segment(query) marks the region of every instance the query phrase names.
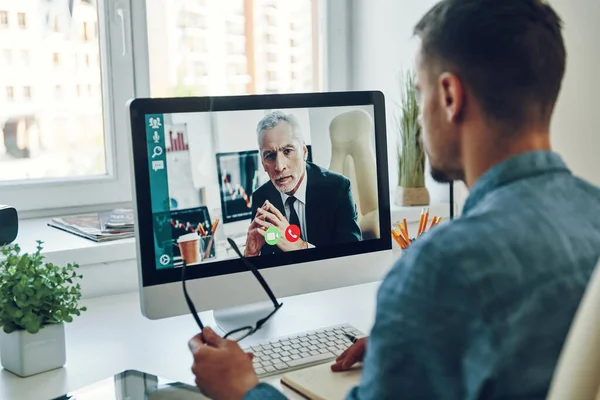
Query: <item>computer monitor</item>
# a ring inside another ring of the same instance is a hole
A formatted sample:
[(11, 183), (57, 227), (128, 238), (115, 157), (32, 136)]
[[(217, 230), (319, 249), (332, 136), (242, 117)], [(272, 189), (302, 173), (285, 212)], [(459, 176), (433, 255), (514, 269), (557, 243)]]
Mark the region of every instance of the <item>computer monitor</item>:
[[(224, 225), (237, 224), (244, 241), (241, 249), (263, 275), (278, 298), (380, 280), (392, 263), (390, 207), (384, 100), (380, 92), (358, 92), (182, 98), (136, 99), (129, 102), (140, 293), (143, 316), (153, 319), (189, 313), (182, 291), (181, 257), (185, 258), (188, 290), (199, 311), (223, 309), (268, 301), (261, 287), (228, 244), (227, 237), (236, 232), (225, 232)], [(290, 207), (287, 199), (291, 193), (296, 198)], [(277, 211), (281, 217), (278, 224), (273, 223)], [(286, 223), (297, 226), (294, 232)]]

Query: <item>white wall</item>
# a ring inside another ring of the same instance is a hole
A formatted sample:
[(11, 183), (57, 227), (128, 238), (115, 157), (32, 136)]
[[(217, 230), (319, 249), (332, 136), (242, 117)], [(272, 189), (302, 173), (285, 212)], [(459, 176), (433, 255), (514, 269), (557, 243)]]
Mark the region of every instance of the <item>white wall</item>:
[[(565, 22), (564, 34), (568, 53), (567, 73), (553, 122), (552, 131), (554, 148), (562, 155), (575, 173), (600, 186), (600, 127), (596, 118), (600, 104), (597, 95), (600, 91), (600, 82), (596, 72), (600, 65), (600, 46), (596, 43), (600, 37), (600, 2), (596, 0), (549, 0)], [(412, 36), (413, 27), (424, 13), (438, 1), (432, 0), (353, 0), (352, 36), (353, 89), (359, 90), (376, 89), (385, 92), (388, 118), (388, 132), (391, 112), (398, 93), (398, 72), (413, 65), (416, 43)], [(446, 186), (435, 184), (428, 175), (427, 185), (432, 196), (432, 202), (446, 200)], [(388, 133), (391, 188), (395, 187), (397, 173), (393, 165), (395, 158), (395, 142), (392, 135)], [(460, 208), (468, 194), (466, 188), (461, 183), (455, 185), (455, 195)]]
[(565, 26), (563, 32), (567, 49), (567, 71), (555, 113), (552, 126), (552, 140), (554, 149), (560, 153), (574, 173), (600, 186), (600, 121), (598, 117), (600, 109), (600, 80), (597, 75), (600, 64), (600, 46), (598, 42), (600, 35), (600, 2), (596, 0), (549, 0), (564, 21)]
[[(394, 135), (392, 117), (398, 101), (398, 86), (402, 71), (413, 67), (416, 42), (413, 37), (413, 28), (420, 18), (437, 1), (429, 0), (376, 0), (353, 0), (352, 35), (353, 39), (352, 56), (353, 68), (352, 73), (354, 90), (380, 90), (385, 94), (388, 137), (388, 151), (390, 186), (390, 192), (393, 196), (397, 184), (396, 151), (396, 141)], [(448, 186), (437, 184), (426, 174), (426, 185), (430, 193), (432, 203), (444, 202), (449, 200)]]

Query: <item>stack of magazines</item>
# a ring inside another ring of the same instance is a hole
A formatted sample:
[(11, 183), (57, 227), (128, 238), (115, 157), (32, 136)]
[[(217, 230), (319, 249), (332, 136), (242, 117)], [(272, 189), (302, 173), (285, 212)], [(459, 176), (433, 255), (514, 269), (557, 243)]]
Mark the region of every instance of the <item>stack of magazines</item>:
[(114, 209), (114, 210), (75, 215), (53, 218), (48, 225), (97, 242), (102, 242), (126, 238), (134, 237), (134, 218), (132, 209)]

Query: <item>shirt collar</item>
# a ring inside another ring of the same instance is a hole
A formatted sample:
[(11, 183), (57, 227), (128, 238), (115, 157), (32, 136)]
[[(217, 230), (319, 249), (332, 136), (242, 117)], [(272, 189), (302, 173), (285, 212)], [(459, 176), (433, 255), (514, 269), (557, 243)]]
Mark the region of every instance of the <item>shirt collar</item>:
[(551, 151), (540, 150), (524, 153), (510, 158), (494, 166), (482, 175), (473, 186), (463, 208), (463, 214), (467, 213), (472, 209), (490, 193), (496, 189), (512, 182), (544, 174), (558, 172), (570, 172), (563, 160), (558, 154)]
[[(307, 171), (305, 168), (304, 176), (300, 185), (293, 196), (293, 197), (294, 197), (303, 204), (306, 204), (306, 195), (308, 175)], [(285, 205), (288, 198), (292, 196), (288, 196), (287, 194), (280, 192), (283, 204)]]

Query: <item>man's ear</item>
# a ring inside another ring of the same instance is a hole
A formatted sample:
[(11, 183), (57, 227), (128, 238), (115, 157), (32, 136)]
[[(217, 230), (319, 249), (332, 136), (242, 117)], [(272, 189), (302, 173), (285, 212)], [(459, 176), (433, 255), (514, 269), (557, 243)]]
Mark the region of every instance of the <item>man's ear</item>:
[(303, 159), (306, 163), (308, 156), (308, 150), (306, 145), (304, 143), (303, 146)]
[(464, 94), (465, 92), (463, 84), (457, 76), (451, 73), (443, 73), (439, 79), (439, 95), (440, 104), (446, 115), (447, 122), (453, 123), (459, 119), (463, 111), (464, 103)]

